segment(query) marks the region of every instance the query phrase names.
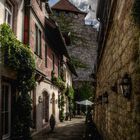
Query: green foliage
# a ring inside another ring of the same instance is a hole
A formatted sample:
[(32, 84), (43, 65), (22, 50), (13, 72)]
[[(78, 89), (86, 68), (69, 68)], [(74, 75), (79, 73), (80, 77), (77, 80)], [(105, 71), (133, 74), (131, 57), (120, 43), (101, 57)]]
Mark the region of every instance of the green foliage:
[(72, 101), (74, 98), (74, 90), (72, 86), (68, 87), (67, 86), (66, 96), (68, 96)]
[(66, 79), (64, 75), (64, 70), (61, 66), (60, 75), (60, 76), (63, 82), (66, 82)]
[(0, 25), (0, 38), (1, 48), (3, 59), (2, 57), (3, 63), (4, 65), (16, 71), (17, 74), (16, 85), (18, 92), (20, 92), (20, 95), (17, 100), (15, 108), (15, 115), (16, 115), (14, 119), (14, 136), (22, 139), (31, 139), (30, 133), (31, 121), (31, 103), (30, 98), (28, 94), (28, 91), (32, 90), (35, 84), (35, 62), (32, 56), (32, 54), (29, 48), (21, 43), (21, 42), (17, 40), (14, 34), (9, 26), (5, 24), (1, 24), (3, 25)]
[(88, 83), (84, 83), (79, 89), (80, 99), (83, 100), (90, 99), (93, 95), (93, 91), (92, 86)]
[(59, 118), (61, 122), (64, 120), (64, 110), (60, 110), (59, 114)]
[(29, 91), (34, 87), (35, 83), (35, 78), (34, 80), (35, 72), (35, 62), (32, 56), (30, 49), (17, 40), (9, 26), (5, 24), (2, 24), (0, 27), (0, 40), (2, 48), (2, 53), (4, 56), (3, 60), (5, 65), (11, 68), (17, 72), (17, 82), (16, 80), (18, 90), (21, 91)]
[(74, 110), (74, 90), (72, 86), (69, 87), (68, 86), (65, 94), (68, 98), (69, 102), (69, 107), (70, 111), (69, 109), (70, 112), (73, 108)]
[(60, 121), (63, 121), (64, 119), (64, 106), (65, 104), (64, 99), (64, 95), (65, 94), (61, 93), (60, 100), (59, 105), (60, 103), (59, 107), (60, 105), (59, 117)]
[(136, 23), (139, 25), (140, 25), (140, 0), (135, 0), (134, 3), (132, 11), (132, 14)]
[(31, 113), (32, 108), (31, 105), (31, 101), (30, 96), (26, 93), (27, 94), (23, 94), (18, 97), (17, 102), (15, 106), (16, 107), (16, 111), (15, 112), (17, 116), (16, 115), (14, 126), (13, 125), (14, 132), (14, 136), (18, 137), (22, 137), (22, 139), (31, 139), (30, 128), (31, 126), (32, 128)]
[(53, 131), (55, 127), (56, 122), (55, 117), (52, 113), (50, 119), (50, 126), (52, 130)]
[(58, 77), (55, 77), (55, 75), (54, 71), (52, 71), (51, 76), (52, 76), (51, 80), (54, 85), (58, 87), (61, 91), (64, 91), (66, 88), (65, 83), (60, 77), (56, 78)]
[(78, 59), (80, 58), (71, 57), (71, 61), (70, 59), (71, 63), (76, 67), (74, 68), (88, 68), (88, 66), (80, 60)]
[(66, 88), (65, 83), (61, 78), (62, 77), (57, 77), (59, 78), (55, 77), (55, 75), (54, 71), (51, 72), (51, 76), (52, 78), (51, 79), (52, 83), (56, 86), (61, 90), (61, 94), (58, 98), (58, 106), (60, 110), (59, 113), (59, 117), (60, 121), (63, 121), (64, 119), (64, 103), (65, 105), (64, 98), (64, 93), (66, 92)]

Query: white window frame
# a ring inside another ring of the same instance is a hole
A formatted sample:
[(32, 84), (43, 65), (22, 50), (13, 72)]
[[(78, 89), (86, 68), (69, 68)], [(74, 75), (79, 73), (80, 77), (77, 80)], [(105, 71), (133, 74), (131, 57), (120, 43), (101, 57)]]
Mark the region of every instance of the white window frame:
[[(6, 24), (8, 24), (12, 29), (13, 21), (13, 6), (11, 2), (10, 1), (6, 1), (5, 6), (5, 19), (4, 20)], [(8, 22), (8, 18), (9, 14), (11, 16), (11, 20), (9, 24)], [(7, 4), (8, 2), (8, 5), (12, 6), (11, 7), (11, 11), (8, 9)]]
[[(11, 85), (8, 83), (2, 83), (2, 86), (8, 86), (9, 90), (9, 94), (8, 97), (9, 95), (8, 99), (9, 103), (8, 107), (9, 109), (8, 108), (9, 116), (8, 120), (9, 122), (9, 128), (8, 126), (9, 133), (8, 131), (7, 135), (3, 135), (2, 138), (2, 140), (4, 140), (10, 137), (11, 131)], [(3, 97), (2, 98), (3, 100)]]

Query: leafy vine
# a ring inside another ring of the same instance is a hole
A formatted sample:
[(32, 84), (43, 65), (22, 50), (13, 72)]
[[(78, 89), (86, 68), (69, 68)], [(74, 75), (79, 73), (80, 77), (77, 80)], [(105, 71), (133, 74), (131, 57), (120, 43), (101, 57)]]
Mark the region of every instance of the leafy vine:
[(64, 91), (66, 89), (65, 82), (60, 78), (62, 77), (58, 77), (58, 79), (55, 75), (54, 71), (52, 71), (51, 74), (51, 79), (52, 83), (56, 86), (62, 91)]
[(64, 98), (64, 93), (66, 92), (66, 88), (65, 83), (61, 78), (62, 77), (58, 77), (58, 79), (55, 75), (54, 71), (52, 71), (51, 74), (51, 79), (52, 83), (60, 89), (61, 93), (60, 97), (59, 98), (58, 106), (60, 110), (59, 113), (59, 117), (60, 121), (63, 121), (64, 119), (64, 103), (65, 105)]
[[(16, 82), (16, 86), (19, 93), (15, 104), (15, 112), (16, 116), (15, 117), (13, 129), (14, 133), (14, 136), (22, 139), (29, 139), (31, 138), (30, 134), (31, 120), (31, 100), (28, 94), (28, 92), (32, 90), (35, 84), (35, 62), (32, 56), (32, 54), (28, 46), (23, 45), (20, 41), (18, 41), (11, 29), (7, 24), (3, 24), (1, 25), (0, 26), (0, 35), (1, 51), (3, 58), (2, 56), (2, 61), (5, 66), (5, 67), (9, 67), (11, 69), (16, 71), (16, 77), (17, 75)], [(17, 130), (19, 131), (14, 131)]]

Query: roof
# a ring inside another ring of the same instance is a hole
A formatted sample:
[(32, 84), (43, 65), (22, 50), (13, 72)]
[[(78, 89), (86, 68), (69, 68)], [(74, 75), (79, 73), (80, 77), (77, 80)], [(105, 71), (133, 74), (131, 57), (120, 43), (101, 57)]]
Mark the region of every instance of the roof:
[(58, 50), (56, 51), (62, 55), (64, 55), (69, 58), (69, 55), (66, 48), (66, 45), (63, 38), (62, 34), (59, 29), (59, 28), (53, 20), (49, 19), (46, 18), (46, 34), (49, 45), (53, 48), (55, 49), (53, 50)]
[(86, 14), (86, 13), (81, 11), (75, 6), (70, 2), (68, 1), (70, 0), (61, 0), (59, 1), (54, 5), (51, 7), (53, 10), (57, 10), (66, 11), (77, 13)]

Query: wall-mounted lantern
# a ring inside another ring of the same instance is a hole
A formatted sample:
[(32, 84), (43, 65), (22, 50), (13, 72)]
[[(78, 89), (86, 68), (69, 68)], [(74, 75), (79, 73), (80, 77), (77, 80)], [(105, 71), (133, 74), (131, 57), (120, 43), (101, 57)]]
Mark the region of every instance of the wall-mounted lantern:
[(126, 73), (125, 73), (121, 80), (120, 84), (120, 88), (123, 95), (125, 97), (129, 99), (130, 99), (131, 93), (131, 86), (132, 88), (131, 77)]
[(51, 98), (50, 101), (51, 104), (53, 102), (53, 98)]
[(108, 103), (108, 93), (106, 91), (102, 96), (102, 102), (104, 103)]
[(38, 103), (42, 103), (43, 101), (42, 97), (40, 95), (38, 98)]

